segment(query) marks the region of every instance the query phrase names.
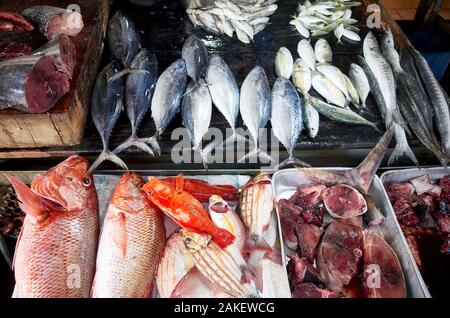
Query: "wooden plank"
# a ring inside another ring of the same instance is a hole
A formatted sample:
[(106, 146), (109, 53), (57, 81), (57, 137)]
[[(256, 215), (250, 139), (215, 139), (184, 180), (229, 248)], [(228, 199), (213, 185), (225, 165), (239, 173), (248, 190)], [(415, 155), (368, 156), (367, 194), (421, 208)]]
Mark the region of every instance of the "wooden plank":
[[(85, 26), (82, 32), (77, 36), (71, 38), (77, 49), (77, 64), (69, 93), (65, 96), (46, 114), (27, 114), (12, 110), (0, 110), (0, 148), (21, 148), (59, 146), (68, 146), (79, 144), (84, 134), (84, 128), (89, 108), (91, 91), (95, 80), (97, 70), (101, 60), (102, 50), (102, 42), (105, 36), (107, 25), (110, 1), (106, 0), (98, 0), (94, 1), (82, 0), (77, 3), (81, 9)], [(19, 11), (29, 6), (42, 3), (39, 1), (30, 0), (18, 3), (9, 3), (2, 5), (2, 8)], [(66, 0), (50, 0), (45, 4), (65, 7), (72, 2)], [(43, 37), (38, 34), (32, 34), (32, 42), (36, 47), (37, 38)]]

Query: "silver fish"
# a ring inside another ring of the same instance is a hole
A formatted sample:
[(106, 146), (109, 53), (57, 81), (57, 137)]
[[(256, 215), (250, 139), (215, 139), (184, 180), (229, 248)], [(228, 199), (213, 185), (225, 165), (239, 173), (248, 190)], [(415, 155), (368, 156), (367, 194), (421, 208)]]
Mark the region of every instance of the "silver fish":
[(186, 89), (188, 75), (185, 62), (183, 59), (178, 59), (169, 66), (160, 76), (157, 81), (151, 104), (152, 118), (154, 119), (156, 130), (155, 134), (151, 137), (143, 139), (144, 142), (148, 143), (160, 154), (160, 149), (156, 139), (157, 139), (166, 128), (176, 114), (180, 109), (181, 101)]
[(297, 51), (299, 55), (299, 57), (303, 59), (310, 68), (311, 70), (315, 70), (315, 68), (316, 62), (315, 64), (316, 59), (314, 51), (309, 41), (308, 41), (304, 39), (298, 43), (297, 47)]
[(390, 29), (388, 29), (385, 33), (381, 41), (381, 50), (383, 54), (389, 62), (391, 64), (393, 72), (396, 73), (402, 73), (404, 72), (400, 64), (400, 57), (394, 46), (394, 41), (392, 33)]
[[(260, 133), (260, 129), (264, 128), (267, 124), (270, 118), (271, 112), (271, 96), (269, 83), (265, 72), (263, 68), (258, 65), (249, 72), (242, 85), (240, 97), (240, 112), (244, 123), (249, 130), (255, 145), (254, 149), (246, 156), (262, 155), (263, 152), (260, 151), (258, 147), (258, 141)], [(263, 156), (267, 157), (269, 155), (266, 154)]]
[(153, 155), (153, 152), (149, 146), (138, 139), (137, 132), (144, 116), (151, 106), (151, 101), (156, 84), (158, 64), (155, 56), (146, 49), (142, 49), (135, 57), (129, 67), (134, 70), (143, 70), (147, 72), (132, 72), (126, 77), (125, 92), (125, 102), (127, 114), (131, 124), (131, 128), (132, 132), (130, 137), (116, 148), (113, 152), (117, 154), (130, 147), (133, 146), (137, 147), (150, 154)]
[(292, 81), (294, 85), (305, 97), (309, 96), (309, 92), (311, 88), (312, 84), (312, 75), (311, 70), (304, 60), (300, 58), (297, 58), (294, 64), (294, 68), (292, 76)]
[(312, 106), (310, 100), (306, 98), (305, 97), (305, 101), (302, 106), (302, 116), (304, 125), (307, 131), (310, 138), (315, 138), (317, 135), (319, 130), (319, 126), (320, 120), (318, 111)]
[(347, 75), (343, 74), (344, 80), (345, 78), (346, 86), (347, 90), (353, 104), (354, 105), (358, 107), (360, 107), (360, 99), (357, 91), (355, 87), (350, 79)]
[(182, 57), (186, 63), (187, 72), (190, 78), (193, 79), (196, 84), (203, 75), (207, 67), (208, 63), (208, 53), (206, 48), (203, 43), (199, 38), (192, 34), (184, 43), (182, 50)]
[(318, 63), (331, 63), (332, 61), (333, 54), (331, 48), (329, 44), (325, 39), (321, 38), (316, 43), (314, 49), (316, 59)]
[(312, 85), (315, 90), (329, 102), (340, 107), (346, 107), (348, 103), (344, 95), (335, 84), (324, 75), (320, 72), (316, 71), (312, 75)]
[(291, 77), (293, 70), (293, 58), (290, 52), (287, 48), (283, 47), (281, 47), (277, 52), (275, 58), (275, 73), (280, 77), (284, 77), (288, 79)]
[(349, 93), (345, 76), (338, 68), (333, 65), (327, 64), (317, 65), (317, 70), (321, 73), (333, 84), (343, 93), (347, 101), (349, 102), (351, 101), (351, 97)]
[(218, 56), (211, 57), (205, 75), (206, 79), (213, 103), (226, 119), (233, 131), (235, 131), (235, 124), (239, 109), (239, 90), (235, 79), (231, 71), (225, 61)]
[(366, 101), (368, 96), (370, 92), (370, 85), (366, 75), (362, 67), (354, 63), (352, 63), (349, 70), (349, 77), (357, 92), (361, 102), (361, 106), (365, 108), (366, 106)]
[(297, 161), (299, 164), (308, 165), (303, 162), (294, 158), (293, 153), (296, 143), (302, 130), (302, 112), (301, 105), (305, 101), (301, 100), (296, 90), (289, 80), (283, 77), (278, 77), (272, 89), (272, 104), (271, 123), (274, 134), (280, 142), (284, 145), (288, 152), (289, 157), (278, 166), (282, 166)]
[(120, 115), (123, 104), (123, 100), (124, 82), (122, 78), (118, 78), (112, 81), (109, 80), (112, 76), (119, 72), (120, 67), (115, 60), (104, 67), (102, 71), (98, 74), (91, 101), (91, 113), (94, 124), (101, 137), (103, 147), (103, 151), (91, 166), (88, 171), (87, 174), (91, 173), (94, 169), (104, 161), (108, 160), (114, 163), (124, 169), (128, 169), (125, 163), (118, 157), (109, 150), (109, 142), (112, 131)]
[(193, 150), (199, 152), (202, 158), (203, 164), (207, 168), (207, 154), (201, 148), (201, 143), (203, 138), (209, 129), (212, 112), (212, 102), (208, 88), (204, 80), (201, 79), (197, 82), (198, 86), (192, 81), (188, 84), (187, 89), (188, 93), (183, 98), (181, 111), (183, 124), (186, 128), (189, 134), (193, 146)]

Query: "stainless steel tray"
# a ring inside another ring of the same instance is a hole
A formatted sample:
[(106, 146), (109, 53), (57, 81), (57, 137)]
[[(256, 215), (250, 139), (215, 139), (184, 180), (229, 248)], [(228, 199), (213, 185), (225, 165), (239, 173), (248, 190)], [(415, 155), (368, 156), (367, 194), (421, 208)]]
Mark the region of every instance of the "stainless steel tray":
[[(399, 258), (405, 277), (408, 297), (421, 298), (427, 298), (431, 297), (429, 292), (417, 267), (391, 206), (381, 180), (376, 176), (369, 190), (369, 194), (373, 197), (377, 205), (381, 210), (386, 218), (385, 222), (378, 228), (386, 241), (393, 249)], [(298, 186), (309, 184), (312, 182), (305, 178), (302, 172), (296, 169), (287, 169), (276, 172), (272, 177), (275, 194), (275, 198), (278, 203), (279, 198), (284, 198), (294, 191)], [(350, 168), (321, 168), (321, 170), (325, 170), (330, 172), (343, 173)], [(287, 256), (283, 254), (284, 260)], [(281, 250), (284, 254), (284, 249)]]
[[(244, 171), (229, 170), (225, 171), (215, 171), (214, 173), (206, 175), (198, 175), (198, 171), (190, 171), (184, 174), (194, 178), (200, 179), (208, 182), (212, 184), (227, 184), (239, 187), (243, 186), (250, 178), (256, 174), (260, 170), (250, 170)], [(116, 185), (124, 171), (111, 171), (107, 173), (94, 174), (94, 180), (99, 200), (99, 206), (100, 222), (102, 223), (107, 210), (110, 199)], [(276, 294), (271, 297), (277, 298), (285, 298), (290, 297), (290, 289), (285, 265), (284, 262), (279, 271), (271, 273), (274, 277), (270, 277), (275, 288)], [(270, 226), (277, 226), (277, 236), (275, 240), (282, 250), (281, 252), (284, 256), (283, 246), (284, 246), (278, 214), (274, 209), (273, 218)], [(7, 173), (13, 174), (20, 180), (28, 184), (30, 184), (33, 179), (40, 171), (25, 171), (27, 172), (8, 171)], [(159, 170), (157, 171), (138, 171), (144, 178), (147, 176), (171, 176), (176, 172)], [(0, 184), (9, 184), (5, 178), (0, 173)], [(238, 202), (229, 202), (232, 207), (236, 206)]]

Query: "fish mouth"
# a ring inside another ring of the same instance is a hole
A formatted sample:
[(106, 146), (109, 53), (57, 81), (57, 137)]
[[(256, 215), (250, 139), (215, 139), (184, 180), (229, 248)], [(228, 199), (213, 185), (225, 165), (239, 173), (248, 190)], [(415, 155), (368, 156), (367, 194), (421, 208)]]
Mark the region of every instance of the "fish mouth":
[(217, 195), (212, 195), (209, 200), (209, 209), (217, 213), (225, 213), (227, 212), (229, 207), (227, 203), (221, 197)]

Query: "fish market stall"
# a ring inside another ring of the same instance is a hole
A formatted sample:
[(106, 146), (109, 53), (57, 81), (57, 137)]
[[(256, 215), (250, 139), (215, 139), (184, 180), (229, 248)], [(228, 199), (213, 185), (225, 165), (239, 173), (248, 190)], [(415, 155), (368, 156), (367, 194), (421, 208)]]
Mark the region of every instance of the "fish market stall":
[[(67, 3), (33, 0), (18, 7), (0, 4), (0, 264), (14, 268), (3, 293), (16, 298), (424, 298), (449, 296), (445, 288), (450, 240), (449, 195), (450, 124), (449, 99), (421, 53), (417, 51), (378, 1), (264, 0), (110, 1)], [(430, 275), (432, 266), (440, 269)]]

